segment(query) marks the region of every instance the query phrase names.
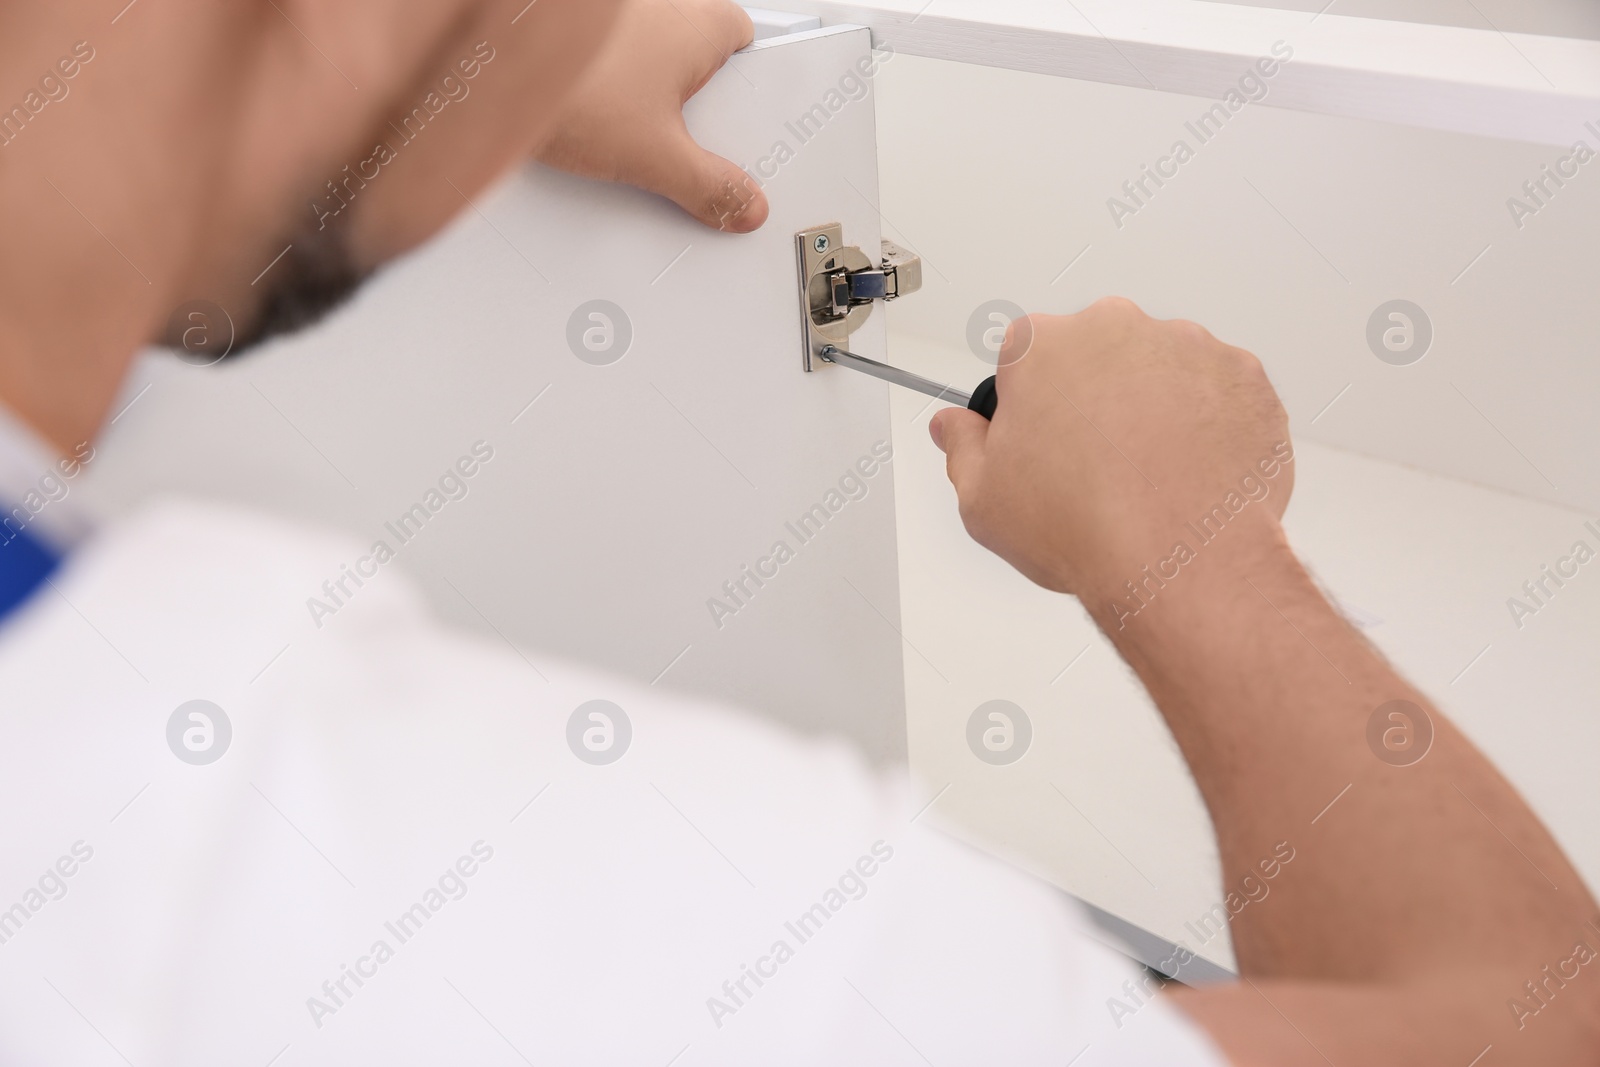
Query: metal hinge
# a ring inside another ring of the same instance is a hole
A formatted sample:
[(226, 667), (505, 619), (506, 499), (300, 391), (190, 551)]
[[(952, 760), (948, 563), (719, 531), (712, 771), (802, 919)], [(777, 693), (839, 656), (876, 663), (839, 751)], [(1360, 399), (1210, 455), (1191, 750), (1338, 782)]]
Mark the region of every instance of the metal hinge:
[(921, 258), (884, 238), (878, 262), (874, 263), (859, 247), (843, 245), (842, 228), (837, 222), (800, 231), (797, 235), (800, 301), (805, 327), (803, 369), (812, 371), (822, 348), (829, 344), (843, 347), (851, 334), (870, 316), (874, 301), (890, 301), (919, 290), (922, 283)]

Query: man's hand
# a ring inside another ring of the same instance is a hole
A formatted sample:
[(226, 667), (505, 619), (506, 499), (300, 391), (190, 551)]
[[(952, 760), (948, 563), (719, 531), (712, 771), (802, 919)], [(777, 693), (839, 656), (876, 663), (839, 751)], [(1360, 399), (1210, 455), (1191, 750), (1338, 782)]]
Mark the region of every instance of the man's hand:
[[(1236, 1064), (1460, 1067), (1475, 1062), (1587, 1066), (1600, 1062), (1600, 979), (1570, 977), (1532, 994), (1563, 960), (1591, 959), (1600, 916), (1578, 873), (1534, 813), (1462, 734), (1343, 620), (1288, 548), (1279, 523), (1293, 483), (1285, 415), (1258, 362), (1190, 323), (1153, 321), (1125, 300), (1106, 300), (1077, 315), (1014, 323), (998, 375), (999, 404), (992, 424), (967, 410), (943, 410), (932, 423), (972, 535), (1044, 586), (1077, 593), (1149, 690), (1183, 751), (1216, 829), (1225, 887), (1257, 886), (1266, 857), (1294, 856), (1294, 866), (1275, 880), (1270, 901), (1229, 915), (1230, 935), (1244, 984), (1180, 991), (1178, 1003), (1209, 1031)], [(1419, 753), (1398, 757), (1371, 740), (1373, 726), (1397, 722), (1430, 738)]]
[(1078, 594), (1094, 612), (1165, 560), (1169, 572), (1186, 561), (1173, 559), (1177, 543), (1213, 556), (1225, 550), (1201, 548), (1202, 537), (1217, 529), (1228, 553), (1250, 554), (1281, 542), (1279, 523), (1293, 483), (1287, 418), (1259, 362), (1249, 352), (1223, 344), (1193, 322), (1153, 320), (1125, 299), (1106, 299), (1073, 316), (1034, 316), (1013, 324), (1001, 353), (997, 385), (1000, 401), (992, 423), (965, 409), (944, 409), (930, 423), (935, 442), (945, 451), (966, 526), (974, 538), (1046, 588)]
[(732, 53), (750, 43), (754, 33), (749, 15), (729, 0), (630, 0), (621, 12), (610, 41), (571, 96), (554, 134), (537, 155), (546, 164), (586, 177), (628, 183), (669, 198), (706, 225), (742, 233), (757, 229), (767, 218), (768, 204), (762, 192), (735, 163), (702, 149), (689, 134), (681, 114), (685, 102), (701, 89)]

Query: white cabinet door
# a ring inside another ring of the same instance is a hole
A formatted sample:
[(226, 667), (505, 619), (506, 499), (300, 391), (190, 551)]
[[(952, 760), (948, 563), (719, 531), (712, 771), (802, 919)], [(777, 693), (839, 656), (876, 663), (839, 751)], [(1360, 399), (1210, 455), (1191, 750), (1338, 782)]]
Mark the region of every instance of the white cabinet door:
[[(494, 451), (461, 500), (448, 502), (397, 554), (441, 612), (514, 646), (535, 668), (548, 656), (589, 660), (644, 681), (737, 703), (807, 730), (843, 733), (881, 761), (904, 754), (905, 733), (887, 386), (840, 370), (803, 374), (794, 233), (819, 223), (841, 222), (847, 243), (879, 247), (874, 108), (859, 70), (872, 65), (868, 30), (836, 28), (769, 38), (737, 56), (688, 107), (688, 123), (705, 145), (748, 168), (766, 183), (774, 214), (759, 234), (734, 237), (695, 225), (670, 204), (628, 188), (581, 181), (530, 166), (472, 208), (446, 234), (375, 279), (351, 305), (311, 332), (218, 367), (194, 368), (153, 352), (102, 447), (92, 490), (113, 511), (157, 490), (200, 491), (342, 527), (362, 543), (395, 538), (391, 529), (477, 441)], [(885, 317), (877, 311), (851, 340), (856, 350), (883, 357)], [(308, 608), (305, 641), (319, 635)]]

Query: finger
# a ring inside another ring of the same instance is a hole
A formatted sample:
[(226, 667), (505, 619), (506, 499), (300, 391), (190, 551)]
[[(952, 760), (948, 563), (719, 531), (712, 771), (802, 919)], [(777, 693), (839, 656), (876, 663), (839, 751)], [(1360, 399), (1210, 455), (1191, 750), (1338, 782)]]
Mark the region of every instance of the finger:
[(730, 0), (669, 0), (670, 17), (688, 24), (700, 40), (716, 52), (718, 58), (706, 77), (735, 53), (750, 45), (754, 41), (754, 21), (744, 7)]
[(936, 413), (930, 423), (930, 432), (935, 443), (947, 456), (947, 473), (959, 496), (964, 496), (972, 489), (981, 474), (987, 437), (991, 423), (976, 413), (962, 408), (948, 408)]
[(726, 41), (728, 54), (744, 49), (753, 43), (755, 31), (753, 20), (743, 6), (731, 2), (726, 5), (727, 17), (724, 24), (729, 35)]
[(1005, 332), (1003, 342), (997, 358), (997, 369), (1010, 367), (1022, 361), (1032, 350), (1038, 325), (1044, 316), (1034, 315), (1025, 315), (1010, 322)]
[(661, 172), (660, 186), (653, 190), (671, 199), (693, 217), (710, 227), (736, 233), (747, 233), (758, 229), (767, 219), (770, 209), (766, 196), (754, 179), (730, 160), (701, 148), (685, 130), (680, 137), (674, 138), (669, 151), (671, 157)]

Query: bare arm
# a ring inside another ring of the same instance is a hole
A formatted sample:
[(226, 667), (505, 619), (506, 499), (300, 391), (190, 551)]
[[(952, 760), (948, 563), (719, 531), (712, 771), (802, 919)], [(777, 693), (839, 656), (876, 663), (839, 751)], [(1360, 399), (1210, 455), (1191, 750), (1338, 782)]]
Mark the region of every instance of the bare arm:
[(1269, 898), (1241, 909), (1231, 924), (1243, 981), (1233, 986), (1183, 992), (1181, 1003), (1240, 1064), (1445, 1064), (1492, 1063), (1593, 1064), (1600, 1050), (1600, 913), (1575, 871), (1533, 813), (1478, 751), (1331, 608), (1289, 549), (1279, 523), (1294, 477), (1286, 420), (1257, 361), (1187, 323), (1158, 322), (1117, 300), (1065, 318), (1034, 318), (1031, 351), (1001, 372), (999, 412), (992, 426), (965, 411), (941, 412), (936, 429), (973, 535), (1045, 586), (1078, 594), (1153, 695), (1186, 756), (1217, 828), (1225, 886), (1236, 890), (1289, 847), (1295, 858), (1276, 872)]

